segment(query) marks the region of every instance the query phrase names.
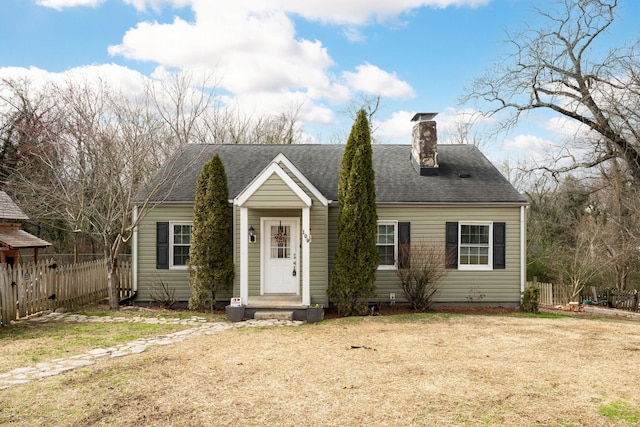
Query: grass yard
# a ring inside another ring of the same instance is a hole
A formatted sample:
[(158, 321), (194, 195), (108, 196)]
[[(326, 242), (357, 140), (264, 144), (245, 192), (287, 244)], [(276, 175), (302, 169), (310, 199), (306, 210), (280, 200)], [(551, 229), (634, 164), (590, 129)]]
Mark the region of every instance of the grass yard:
[[(488, 315), (429, 314), (425, 315), (330, 319), (316, 325), (230, 330), (168, 346), (154, 347), (143, 353), (105, 361), (44, 380), (0, 391), (0, 425), (113, 426), (272, 426), (365, 426), (640, 426), (640, 322), (586, 317), (529, 317), (514, 315)], [(5, 366), (7, 340), (1, 340), (0, 366)], [(36, 338), (33, 351), (40, 352)], [(73, 337), (59, 334), (63, 341)]]

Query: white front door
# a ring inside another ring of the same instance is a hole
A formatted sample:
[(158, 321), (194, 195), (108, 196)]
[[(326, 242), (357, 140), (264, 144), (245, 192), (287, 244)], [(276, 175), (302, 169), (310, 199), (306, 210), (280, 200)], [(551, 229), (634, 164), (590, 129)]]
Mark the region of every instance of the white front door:
[(299, 294), (299, 279), (300, 275), (299, 264), (299, 218), (284, 218), (282, 219), (269, 219), (264, 221), (262, 229), (263, 237), (262, 242), (263, 294)]

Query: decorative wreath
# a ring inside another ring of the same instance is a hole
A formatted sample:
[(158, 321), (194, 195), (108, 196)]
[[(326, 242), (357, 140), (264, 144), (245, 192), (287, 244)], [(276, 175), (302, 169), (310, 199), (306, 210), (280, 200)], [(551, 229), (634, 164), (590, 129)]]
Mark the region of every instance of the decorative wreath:
[(281, 226), (278, 227), (278, 232), (273, 235), (273, 237), (278, 244), (281, 245), (285, 245), (287, 240), (287, 235), (285, 229)]

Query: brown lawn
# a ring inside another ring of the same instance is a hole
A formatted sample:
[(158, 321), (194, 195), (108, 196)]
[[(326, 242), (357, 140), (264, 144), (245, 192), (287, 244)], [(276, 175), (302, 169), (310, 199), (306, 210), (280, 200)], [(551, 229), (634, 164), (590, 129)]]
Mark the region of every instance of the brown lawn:
[(640, 425), (640, 322), (582, 317), (564, 318), (530, 318), (515, 316), (441, 315), (415, 320), (379, 317), (332, 319), (317, 325), (232, 330), (164, 347), (154, 347), (142, 354), (108, 360), (58, 376), (0, 392), (0, 425), (113, 426), (425, 426), (628, 426)]

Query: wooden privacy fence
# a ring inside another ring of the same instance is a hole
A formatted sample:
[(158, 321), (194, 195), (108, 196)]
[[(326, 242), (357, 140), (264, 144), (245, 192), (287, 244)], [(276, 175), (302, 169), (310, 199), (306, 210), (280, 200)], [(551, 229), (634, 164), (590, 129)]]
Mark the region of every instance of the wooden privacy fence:
[[(0, 264), (0, 326), (8, 325), (10, 321), (30, 315), (48, 309), (54, 310), (61, 307), (70, 310), (99, 300), (108, 297), (107, 259), (103, 259), (79, 264), (59, 265), (52, 260), (36, 264), (29, 263), (12, 266), (5, 264)], [(119, 263), (120, 298), (131, 295), (132, 279), (130, 262)]]
[(615, 289), (610, 289), (606, 291), (607, 299), (609, 306), (619, 309), (631, 311), (640, 311), (640, 298), (637, 290), (632, 290), (630, 291), (626, 290), (622, 291)]
[(570, 289), (566, 286), (561, 286), (550, 283), (538, 282), (527, 282), (527, 286), (537, 286), (540, 292), (539, 297), (539, 303), (543, 305), (564, 305), (568, 303), (570, 299)]
[[(628, 311), (640, 311), (640, 295), (637, 290), (627, 290), (621, 291), (613, 288), (605, 289), (604, 288), (597, 292), (594, 287), (586, 287), (578, 298), (579, 302), (585, 301), (589, 304), (596, 304)], [(527, 282), (527, 286), (535, 286), (540, 290), (539, 299), (539, 303), (543, 305), (566, 305), (570, 300), (571, 292), (569, 286), (565, 286), (533, 281), (535, 282)], [(595, 295), (603, 295), (602, 301), (594, 301)]]

